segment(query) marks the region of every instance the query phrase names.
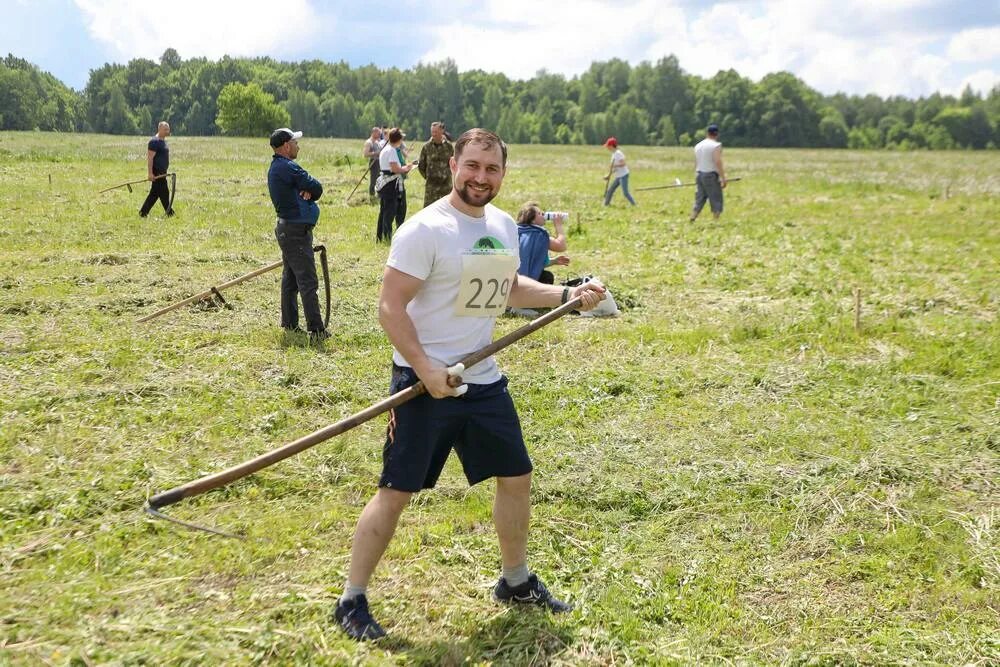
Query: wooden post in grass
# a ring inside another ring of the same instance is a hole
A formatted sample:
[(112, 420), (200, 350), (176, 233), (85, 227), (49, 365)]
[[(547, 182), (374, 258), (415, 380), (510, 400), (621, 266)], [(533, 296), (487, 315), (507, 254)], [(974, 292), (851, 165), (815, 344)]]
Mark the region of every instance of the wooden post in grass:
[(861, 326), (861, 290), (859, 287), (855, 287), (853, 291), (854, 299), (854, 328), (856, 332), (860, 332)]

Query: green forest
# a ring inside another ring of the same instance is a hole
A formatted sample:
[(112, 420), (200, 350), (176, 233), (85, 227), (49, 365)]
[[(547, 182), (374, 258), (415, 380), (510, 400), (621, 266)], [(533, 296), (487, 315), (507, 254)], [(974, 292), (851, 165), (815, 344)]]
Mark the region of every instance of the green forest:
[(619, 59), (593, 63), (585, 73), (570, 78), (540, 69), (530, 80), (514, 80), (502, 74), (475, 70), (460, 72), (453, 61), (420, 65), (404, 70), (318, 61), (284, 62), (268, 58), (182, 59), (175, 49), (167, 49), (158, 61), (141, 58), (92, 70), (84, 90), (76, 91), (26, 60), (10, 55), (0, 61), (0, 130), (72, 131), (131, 135), (151, 133), (160, 119), (170, 122), (175, 134), (262, 136), (278, 125), (290, 125), (312, 136), (365, 137), (373, 125), (395, 125), (421, 137), (434, 119), (444, 121), (453, 135), (475, 125), (494, 129), (510, 143), (596, 144), (613, 134), (624, 144), (687, 145), (698, 139), (709, 122), (720, 124), (725, 143), (730, 146), (925, 149), (992, 149), (1000, 145), (1000, 83), (984, 96), (968, 88), (958, 97), (936, 93), (919, 99), (820, 93), (789, 72), (770, 73), (756, 82), (731, 69), (706, 78), (686, 73), (675, 56), (633, 65)]

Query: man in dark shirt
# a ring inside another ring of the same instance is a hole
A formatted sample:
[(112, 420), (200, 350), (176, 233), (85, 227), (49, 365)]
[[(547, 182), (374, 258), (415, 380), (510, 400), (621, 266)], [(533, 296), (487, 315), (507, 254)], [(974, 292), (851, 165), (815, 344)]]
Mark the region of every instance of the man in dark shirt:
[(158, 199), (161, 203), (168, 217), (175, 213), (170, 206), (169, 197), (169, 190), (165, 176), (168, 172), (169, 164), (169, 150), (166, 143), (166, 139), (170, 134), (170, 125), (165, 121), (159, 121), (157, 132), (150, 140), (147, 147), (147, 177), (151, 184), (150, 191), (140, 210), (140, 217), (146, 217)]
[(281, 325), (285, 330), (299, 331), (297, 293), (301, 296), (309, 335), (320, 340), (330, 337), (323, 324), (317, 293), (318, 281), (314, 260), (312, 231), (319, 218), (319, 208), (316, 202), (323, 193), (323, 186), (294, 161), (299, 151), (298, 140), (303, 134), (286, 128), (279, 128), (269, 137), (274, 153), (267, 177), (269, 193), (277, 215), (275, 234), (281, 251), (284, 264), (281, 287)]

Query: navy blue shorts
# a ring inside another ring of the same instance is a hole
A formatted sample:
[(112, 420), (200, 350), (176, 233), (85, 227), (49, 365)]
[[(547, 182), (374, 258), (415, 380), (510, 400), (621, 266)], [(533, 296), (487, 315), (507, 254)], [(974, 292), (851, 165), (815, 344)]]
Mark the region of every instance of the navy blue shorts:
[[(492, 477), (516, 477), (532, 472), (532, 464), (525, 445), (518, 416), (512, 400), (507, 390), (508, 380), (503, 376), (499, 381), (486, 385), (469, 384), (466, 395), (439, 399), (423, 394), (393, 409), (390, 414), (383, 454), (383, 471), (378, 486), (409, 492), (434, 487), (452, 449), (456, 451), (469, 484), (473, 485)], [(416, 383), (418, 378), (412, 368), (393, 365), (391, 393), (396, 393)]]

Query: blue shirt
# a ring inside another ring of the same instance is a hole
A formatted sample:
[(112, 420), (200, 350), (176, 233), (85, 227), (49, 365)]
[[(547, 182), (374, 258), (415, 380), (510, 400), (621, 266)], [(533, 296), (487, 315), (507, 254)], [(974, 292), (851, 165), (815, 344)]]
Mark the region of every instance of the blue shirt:
[(518, 273), (527, 277), (537, 280), (541, 275), (543, 270), (547, 264), (549, 245), (549, 233), (543, 228), (531, 223), (517, 225), (518, 231), (520, 262)]
[[(310, 175), (294, 161), (281, 155), (274, 155), (268, 173), (268, 188), (271, 199), (278, 217), (290, 223), (297, 223), (313, 225), (318, 221), (320, 207), (315, 203), (323, 193), (323, 185)], [(311, 201), (301, 198), (300, 191), (308, 191), (312, 196)]]

